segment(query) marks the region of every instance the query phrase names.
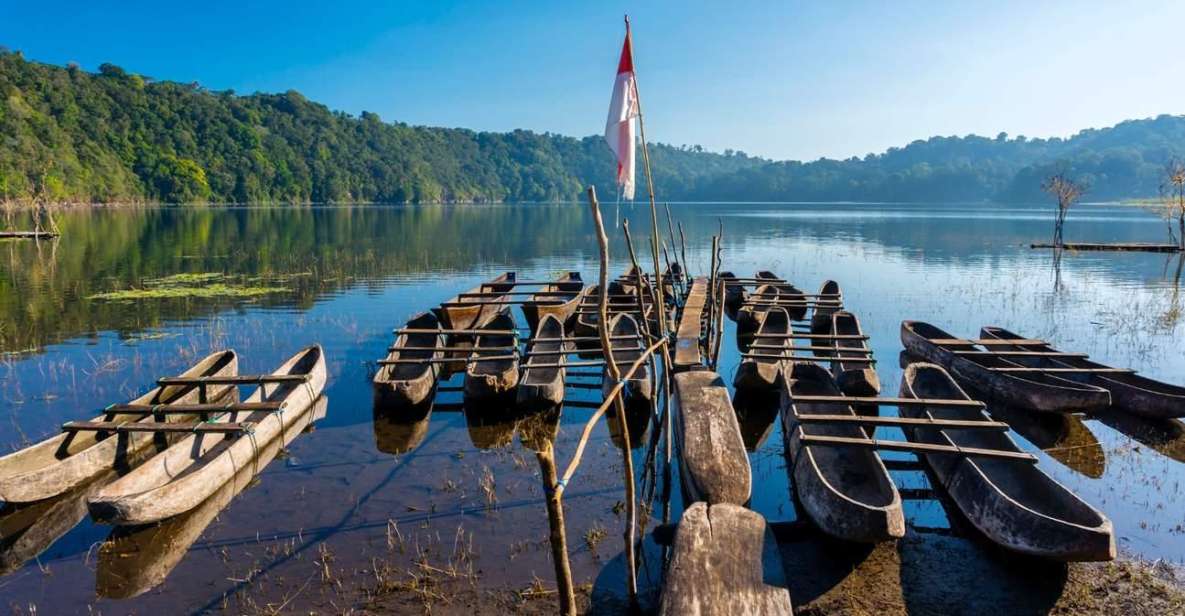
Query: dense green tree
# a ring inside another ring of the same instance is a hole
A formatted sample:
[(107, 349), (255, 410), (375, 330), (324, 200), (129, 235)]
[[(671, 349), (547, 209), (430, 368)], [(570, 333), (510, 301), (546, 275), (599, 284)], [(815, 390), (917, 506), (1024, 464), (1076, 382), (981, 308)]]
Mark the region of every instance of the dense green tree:
[[(0, 200), (20, 200), (40, 196), (59, 202), (453, 202), (548, 201), (580, 199), (584, 185), (593, 184), (609, 200), (615, 192), (611, 154), (600, 137), (575, 138), (524, 131), (493, 133), (386, 123), (376, 114), (364, 111), (359, 118), (333, 111), (293, 91), (245, 96), (143, 77), (111, 64), (100, 65), (98, 73), (29, 62), (18, 52), (0, 51)], [(1041, 180), (1056, 167), (1091, 184), (1091, 199), (1156, 196), (1164, 163), (1185, 150), (1185, 116), (1165, 116), (1080, 133), (1068, 139), (1028, 139), (1024, 137), (935, 137), (858, 159), (774, 162), (731, 150), (713, 154), (698, 146), (650, 145), (656, 189), (663, 200), (827, 201), (1039, 201)]]

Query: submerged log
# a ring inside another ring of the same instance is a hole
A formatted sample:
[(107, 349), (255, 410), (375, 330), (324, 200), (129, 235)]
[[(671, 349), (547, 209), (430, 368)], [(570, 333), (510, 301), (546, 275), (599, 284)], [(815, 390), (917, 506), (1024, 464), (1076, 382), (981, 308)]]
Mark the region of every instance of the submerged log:
[(763, 517), (759, 514), (739, 506), (725, 503), (710, 505), (701, 502), (693, 505), (683, 514), (675, 539), (673, 552), (661, 598), (659, 615), (677, 615), (792, 614), (792, 605), (778, 546)]
[(676, 374), (674, 378), (674, 399), (677, 409), (676, 437), (681, 458), (680, 470), (685, 502), (705, 501), (711, 504), (728, 503), (743, 505), (749, 501), (751, 493), (751, 471), (739, 425), (723, 380), (714, 372), (706, 370), (694, 370)]

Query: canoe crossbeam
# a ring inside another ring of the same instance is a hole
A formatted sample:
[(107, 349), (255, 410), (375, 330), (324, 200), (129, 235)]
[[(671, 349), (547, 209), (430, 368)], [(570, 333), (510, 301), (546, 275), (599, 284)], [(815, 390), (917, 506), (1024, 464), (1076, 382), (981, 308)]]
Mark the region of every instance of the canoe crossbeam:
[(918, 454), (947, 454), (965, 457), (975, 457), (1023, 461), (1036, 464), (1039, 459), (1034, 455), (1016, 451), (999, 450), (924, 443), (865, 438), (826, 436), (804, 434), (799, 425), (799, 438), (802, 445), (836, 447), (849, 447), (895, 451), (900, 451)]
[(928, 427), (954, 429), (968, 429), (1006, 431), (1010, 429), (1009, 424), (1001, 422), (981, 420), (948, 420), (924, 418), (916, 418), (830, 414), (801, 414), (795, 411), (792, 416), (800, 423), (847, 424), (904, 427)]
[(995, 372), (1004, 373), (1038, 373), (1061, 374), (1136, 374), (1135, 370), (1120, 368), (1052, 368), (1030, 367), (986, 367), (985, 369)]
[[(456, 346), (448, 346), (430, 347), (416, 346), (404, 347), (392, 346), (387, 349), (388, 352), (411, 352), (415, 351), (422, 352), (432, 351), (449, 352), (470, 352), (474, 351), (474, 347)], [(494, 346), (492, 347), (482, 347), (483, 350), (489, 350), (510, 351), (515, 349), (515, 346)]]
[[(770, 350), (803, 351), (836, 351), (837, 347), (813, 345), (807, 346), (788, 346), (761, 344), (756, 343), (749, 345), (749, 349)], [(857, 347), (850, 348), (844, 347), (839, 347), (838, 350), (844, 353), (853, 353), (871, 355), (872, 351), (869, 349)], [(754, 339), (760, 339), (763, 335), (755, 335)]]
[(437, 329), (415, 328), (401, 328), (393, 331), (394, 334), (436, 334), (459, 335), (496, 335), (517, 336), (519, 332), (515, 330), (457, 329)]
[[(592, 349), (565, 349), (553, 351), (532, 351), (525, 354), (525, 357), (560, 356), (576, 354), (593, 351)], [(644, 346), (637, 346), (633, 347), (614, 347), (612, 350), (616, 353), (630, 351), (643, 351), (647, 348)], [(598, 352), (603, 349), (597, 349)]]
[(987, 407), (982, 402), (963, 399), (928, 399), (893, 397), (824, 396), (820, 395), (796, 395), (791, 399), (795, 402), (844, 406), (855, 404), (872, 404), (890, 406), (921, 406), (939, 408), (973, 408), (982, 409)]
[(486, 362), (518, 360), (520, 355), (516, 352), (510, 355), (484, 356), (461, 358), (435, 358), (413, 359), (388, 359), (378, 360), (377, 365), (427, 364), (438, 363), (438, 364), (471, 363), (482, 363)]
[(754, 334), (747, 336), (741, 336), (751, 339), (755, 339), (759, 337), (765, 339), (793, 339), (816, 340), (868, 340), (870, 336), (850, 334), (845, 335), (823, 334), (796, 333), (790, 334)]
[(807, 355), (760, 353), (743, 353), (739, 356), (746, 359), (762, 359), (785, 360), (838, 362), (864, 364), (875, 364), (878, 362), (874, 359), (865, 357), (856, 357), (850, 358), (837, 355)]
[(988, 346), (1013, 346), (1024, 345), (1028, 346), (1039, 345), (1050, 345), (1046, 341), (1035, 339), (998, 339), (994, 338), (988, 339), (933, 338), (927, 340), (932, 344), (943, 346), (971, 346), (975, 345)]
[(202, 414), (253, 411), (281, 411), (286, 407), (286, 402), (261, 402), (257, 403), (194, 404), (164, 404), (156, 405), (134, 404), (113, 404), (103, 409), (102, 413), (109, 414), (167, 415), (172, 414)]
[(62, 425), (62, 430), (68, 432), (92, 431), (97, 432), (128, 433), (239, 433), (251, 432), (254, 428), (254, 422), (232, 423), (201, 422), (191, 423), (145, 422), (68, 422)]
[(276, 383), (304, 383), (311, 380), (311, 375), (301, 374), (290, 374), (286, 375), (272, 374), (262, 375), (238, 375), (216, 376), (186, 377), (165, 377), (157, 380), (157, 384), (163, 386), (206, 385), (246, 385)]
[(985, 356), (1008, 357), (1039, 357), (1062, 358), (1087, 358), (1090, 356), (1084, 353), (1062, 352), (1046, 351), (1007, 351), (989, 350), (985, 351), (969, 350), (951, 350), (952, 354), (960, 356)]

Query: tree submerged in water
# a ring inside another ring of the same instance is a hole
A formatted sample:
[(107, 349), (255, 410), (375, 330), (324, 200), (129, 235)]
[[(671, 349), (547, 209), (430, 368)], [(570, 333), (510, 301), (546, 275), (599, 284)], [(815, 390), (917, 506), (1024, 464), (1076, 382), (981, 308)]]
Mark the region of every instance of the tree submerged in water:
[[(1178, 159), (1173, 159), (1166, 164), (1164, 181), (1161, 187), (1161, 205), (1160, 212), (1167, 223), (1170, 242), (1176, 244), (1185, 252), (1185, 163)], [(1176, 233), (1173, 226), (1174, 221), (1176, 225)]]
[(1042, 190), (1055, 198), (1056, 202), (1055, 224), (1053, 238), (1054, 249), (1060, 250), (1064, 243), (1064, 231), (1065, 221), (1069, 210), (1079, 201), (1086, 190), (1085, 184), (1071, 177), (1065, 171), (1060, 171), (1045, 179), (1042, 185)]

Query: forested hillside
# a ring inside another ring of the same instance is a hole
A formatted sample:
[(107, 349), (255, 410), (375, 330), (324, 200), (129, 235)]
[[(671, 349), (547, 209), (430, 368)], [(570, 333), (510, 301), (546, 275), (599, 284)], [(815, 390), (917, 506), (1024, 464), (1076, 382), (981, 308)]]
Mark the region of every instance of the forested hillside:
[[(19, 52), (0, 52), (0, 201), (22, 201), (37, 195), (54, 202), (443, 202), (546, 201), (578, 199), (588, 183), (611, 199), (613, 162), (601, 137), (576, 138), (525, 131), (494, 133), (387, 123), (371, 112), (355, 117), (308, 100), (298, 93), (237, 95), (206, 90), (198, 85), (151, 80), (109, 64), (96, 73), (26, 61)], [(1007, 201), (1040, 199), (1039, 182), (1051, 169), (1064, 166), (1090, 184), (1089, 199), (1155, 196), (1164, 162), (1185, 150), (1185, 116), (1162, 116), (1157, 119), (1130, 121), (1108, 129), (1084, 131), (1069, 139), (938, 137), (860, 159), (774, 162), (734, 152), (710, 153), (698, 147), (651, 145), (658, 194), (669, 200), (750, 200)]]

